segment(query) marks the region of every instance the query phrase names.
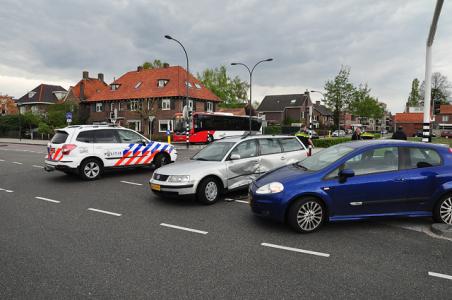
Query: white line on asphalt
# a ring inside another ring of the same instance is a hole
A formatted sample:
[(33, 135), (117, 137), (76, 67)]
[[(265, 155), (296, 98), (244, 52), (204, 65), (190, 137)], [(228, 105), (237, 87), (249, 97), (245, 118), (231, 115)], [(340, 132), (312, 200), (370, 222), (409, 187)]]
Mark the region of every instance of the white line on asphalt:
[(0, 188), (0, 191), (3, 191), (8, 193), (12, 193), (14, 191), (11, 190)]
[(236, 202), (248, 204), (250, 203), (248, 201), (240, 200), (233, 200)]
[(435, 277), (439, 277), (440, 278), (452, 280), (452, 276), (451, 275), (447, 275), (439, 273), (432, 272), (428, 272), (428, 275)]
[(120, 214), (112, 212), (96, 209), (92, 208), (88, 208), (88, 210), (101, 213), (107, 214), (120, 217), (123, 214)]
[(261, 243), (262, 246), (270, 247), (279, 249), (297, 252), (301, 253), (308, 254), (325, 257), (329, 257), (330, 255), (330, 254), (312, 251), (289, 247), (272, 244), (266, 243)]
[(0, 159), (0, 162), (4, 162), (6, 160)]
[(205, 234), (204, 235), (208, 233), (207, 231), (203, 231), (189, 228), (179, 226), (163, 223), (162, 223), (159, 225), (172, 228), (177, 229), (188, 231), (201, 234)]
[(124, 181), (120, 181), (123, 183), (133, 185), (142, 186), (143, 184), (132, 182)]
[(34, 197), (37, 199), (47, 201), (47, 202), (60, 203), (60, 201), (55, 200), (43, 197), (42, 197), (36, 196), (38, 197)]
[(24, 163), (18, 162), (11, 162), (14, 164), (22, 165)]
[(42, 166), (36, 165), (32, 165), (32, 167), (39, 168), (45, 168)]

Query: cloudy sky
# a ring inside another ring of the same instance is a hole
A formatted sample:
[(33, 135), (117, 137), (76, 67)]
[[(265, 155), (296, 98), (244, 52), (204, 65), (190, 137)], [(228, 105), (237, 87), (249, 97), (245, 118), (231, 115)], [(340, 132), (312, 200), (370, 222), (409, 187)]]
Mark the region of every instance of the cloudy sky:
[[(0, 15), (0, 93), (19, 97), (42, 82), (62, 85), (65, 89), (79, 80), (84, 69), (92, 75), (103, 72), (108, 83), (146, 60), (161, 59), (173, 65), (185, 65), (185, 58), (180, 46), (162, 37), (168, 33), (184, 44), (189, 54), (192, 73), (200, 72), (205, 68), (227, 65), (230, 73), (248, 81), (248, 75), (243, 68), (229, 66), (230, 62), (239, 61), (251, 65), (261, 59), (272, 57), (275, 61), (260, 65), (253, 76), (253, 100), (261, 100), (266, 94), (300, 93), (307, 89), (322, 90), (325, 81), (334, 77), (342, 65), (351, 66), (351, 80), (357, 84), (367, 82), (372, 89), (372, 94), (387, 104), (392, 112), (401, 111), (410, 89), (411, 80), (416, 77), (423, 80), (425, 69), (425, 44), (436, 0), (399, 0), (283, 1), (232, 0), (212, 1), (109, 0), (95, 1), (34, 0), (30, 1), (3, 0)], [(433, 70), (445, 74), (452, 82), (452, 3), (445, 1), (439, 23), (434, 45)]]

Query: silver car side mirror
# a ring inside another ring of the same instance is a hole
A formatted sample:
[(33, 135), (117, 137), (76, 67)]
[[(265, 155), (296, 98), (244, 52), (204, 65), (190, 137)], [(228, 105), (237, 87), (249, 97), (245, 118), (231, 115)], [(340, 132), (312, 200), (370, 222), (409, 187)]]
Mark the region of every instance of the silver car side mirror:
[(233, 153), (235, 154), (231, 154), (230, 159), (233, 160), (237, 160), (241, 158), (239, 154)]

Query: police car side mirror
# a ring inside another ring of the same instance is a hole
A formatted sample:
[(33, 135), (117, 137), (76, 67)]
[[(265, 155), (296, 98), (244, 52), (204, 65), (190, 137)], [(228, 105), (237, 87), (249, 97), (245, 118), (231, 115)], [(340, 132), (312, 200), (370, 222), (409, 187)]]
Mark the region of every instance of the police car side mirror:
[(143, 146), (147, 144), (147, 140), (143, 139), (142, 138), (141, 143)]

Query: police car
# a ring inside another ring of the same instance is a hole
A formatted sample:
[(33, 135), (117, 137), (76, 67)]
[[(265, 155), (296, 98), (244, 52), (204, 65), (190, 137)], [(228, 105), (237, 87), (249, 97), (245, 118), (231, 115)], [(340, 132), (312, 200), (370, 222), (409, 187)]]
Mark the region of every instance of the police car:
[(161, 166), (175, 161), (177, 157), (177, 152), (173, 145), (149, 140), (135, 131), (121, 127), (109, 125), (74, 125), (62, 129), (58, 129), (47, 147), (48, 152), (45, 159), (45, 170), (48, 171), (58, 170), (67, 173), (77, 173), (85, 180), (94, 180), (99, 178), (105, 169), (113, 169), (148, 166), (152, 165), (157, 168)]

